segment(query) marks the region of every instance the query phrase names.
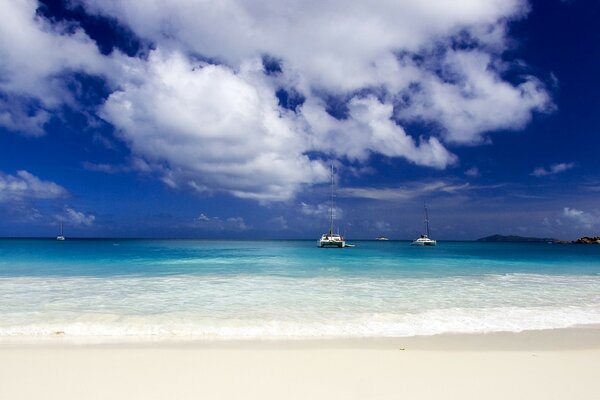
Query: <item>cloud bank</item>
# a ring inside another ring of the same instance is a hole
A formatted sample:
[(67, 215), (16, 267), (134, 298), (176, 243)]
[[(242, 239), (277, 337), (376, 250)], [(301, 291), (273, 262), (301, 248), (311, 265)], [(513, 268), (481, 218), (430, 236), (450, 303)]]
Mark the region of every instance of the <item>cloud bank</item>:
[[(170, 186), (208, 193), (222, 192), (259, 201), (290, 200), (303, 186), (327, 181), (327, 165), (333, 158), (365, 165), (372, 154), (403, 159), (418, 166), (443, 169), (459, 161), (448, 146), (483, 144), (491, 131), (522, 129), (536, 112), (549, 112), (554, 106), (540, 78), (519, 72), (521, 63), (508, 63), (501, 58), (508, 46), (507, 23), (525, 16), (529, 8), (526, 0), (440, 0), (433, 6), (418, 0), (379, 0), (370, 2), (331, 0), (284, 1), (230, 0), (217, 2), (172, 0), (167, 7), (155, 0), (131, 2), (88, 0), (72, 1), (71, 6), (82, 5), (88, 13), (111, 18), (153, 45), (144, 57), (130, 57), (115, 49), (108, 55), (101, 54), (95, 42), (79, 26), (49, 21), (36, 14), (36, 0), (17, 0), (0, 4), (0, 13), (13, 16), (0, 29), (0, 126), (31, 135), (41, 135), (51, 115), (64, 106), (82, 107), (68, 87), (68, 77), (75, 72), (102, 77), (111, 93), (94, 112), (114, 126), (118, 135), (128, 144), (134, 156)], [(282, 95), (296, 99), (290, 103), (282, 102)], [(332, 102), (340, 105), (336, 111), (331, 109)], [(505, 79), (507, 72), (518, 78)]]

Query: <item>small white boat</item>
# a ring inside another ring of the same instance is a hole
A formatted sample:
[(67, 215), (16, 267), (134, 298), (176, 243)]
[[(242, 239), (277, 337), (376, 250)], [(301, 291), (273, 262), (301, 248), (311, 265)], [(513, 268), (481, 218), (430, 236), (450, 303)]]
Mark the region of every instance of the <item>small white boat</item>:
[(333, 164), (331, 167), (331, 192), (330, 215), (330, 227), (328, 233), (323, 234), (319, 240), (317, 241), (317, 245), (322, 248), (325, 247), (337, 247), (339, 248), (352, 247), (355, 245), (347, 244), (343, 236), (338, 233), (333, 233), (334, 209), (334, 177)]
[(349, 247), (349, 245), (346, 245), (344, 238), (341, 235), (330, 232), (322, 235), (318, 242), (319, 247), (338, 247), (342, 248), (345, 247)]
[(424, 207), (425, 219), (424, 221), (426, 233), (421, 235), (420, 237), (411, 243), (411, 245), (420, 246), (435, 246), (437, 245), (437, 241), (430, 238), (429, 237), (429, 224), (427, 207), (425, 205)]
[(428, 235), (424, 234), (425, 235), (422, 235), (417, 239), (411, 243), (411, 245), (424, 246), (436, 246), (437, 242), (438, 241), (429, 238)]
[(60, 227), (60, 233), (56, 238), (56, 240), (60, 241), (64, 241), (65, 239), (65, 237), (63, 233), (63, 223), (61, 220)]
[(386, 237), (381, 236), (379, 237), (378, 237), (374, 240), (382, 241), (386, 241), (390, 240)]

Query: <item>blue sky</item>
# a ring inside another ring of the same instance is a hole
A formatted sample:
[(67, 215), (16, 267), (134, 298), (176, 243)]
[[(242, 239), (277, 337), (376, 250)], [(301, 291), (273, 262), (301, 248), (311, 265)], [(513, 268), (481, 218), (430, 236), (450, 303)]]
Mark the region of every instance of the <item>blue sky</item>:
[(329, 165), (336, 166), (336, 225), (349, 238), (371, 238), (382, 235), (397, 239), (411, 239), (421, 232), (423, 202), (429, 204), (432, 234), (437, 239), (473, 239), (494, 233), (565, 238), (596, 234), (600, 229), (600, 132), (600, 47), (600, 3), (590, 0), (441, 0), (432, 5), (417, 0), (343, 1), (251, 1), (207, 2), (190, 0), (121, 2), (90, 0), (52, 1), (12, 0), (1, 3), (0, 52), (0, 236), (53, 236), (63, 220), (67, 237), (315, 238), (327, 229)]

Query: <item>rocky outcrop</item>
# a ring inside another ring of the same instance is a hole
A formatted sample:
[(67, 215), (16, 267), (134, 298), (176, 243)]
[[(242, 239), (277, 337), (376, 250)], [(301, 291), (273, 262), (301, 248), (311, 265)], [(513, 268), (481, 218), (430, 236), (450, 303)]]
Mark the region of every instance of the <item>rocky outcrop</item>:
[(582, 244), (600, 244), (600, 236), (592, 237), (585, 236), (573, 241), (573, 243)]

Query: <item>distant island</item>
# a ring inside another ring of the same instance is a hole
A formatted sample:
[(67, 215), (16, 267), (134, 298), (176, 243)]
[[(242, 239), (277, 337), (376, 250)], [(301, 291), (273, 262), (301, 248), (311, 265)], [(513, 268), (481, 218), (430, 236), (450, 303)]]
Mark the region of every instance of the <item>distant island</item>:
[(553, 238), (548, 238), (526, 237), (514, 235), (502, 235), (497, 234), (488, 236), (475, 240), (478, 242), (518, 242), (541, 243), (553, 243), (566, 244), (570, 243), (579, 244), (600, 244), (600, 236), (592, 237), (585, 236), (573, 241), (567, 240), (561, 240)]
[(502, 235), (496, 234), (489, 236), (485, 237), (475, 240), (478, 242), (545, 242), (543, 243), (552, 242), (550, 243), (560, 242), (559, 240), (552, 238), (522, 237), (524, 236), (510, 235)]

